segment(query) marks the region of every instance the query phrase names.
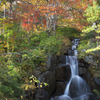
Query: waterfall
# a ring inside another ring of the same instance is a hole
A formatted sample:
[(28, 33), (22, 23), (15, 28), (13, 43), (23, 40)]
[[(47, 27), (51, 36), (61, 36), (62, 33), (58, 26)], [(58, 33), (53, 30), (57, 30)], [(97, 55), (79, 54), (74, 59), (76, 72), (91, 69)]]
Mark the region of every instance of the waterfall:
[(78, 75), (78, 65), (77, 56), (66, 56), (66, 58), (67, 62), (69, 57), (69, 62), (71, 70), (71, 77), (69, 82), (65, 90), (65, 93), (63, 94), (68, 95), (69, 93), (69, 88), (71, 81), (72, 77), (75, 77), (73, 76)]
[[(91, 93), (85, 81), (85, 80), (82, 79), (78, 74), (78, 63), (77, 56), (78, 52), (76, 48), (78, 46), (79, 40), (80, 39), (75, 39), (71, 42), (73, 43), (72, 48), (72, 50), (69, 50), (68, 55), (67, 57), (66, 55), (66, 65), (69, 64), (70, 66), (71, 72), (71, 76), (69, 81), (67, 85), (65, 90), (64, 95), (60, 96), (59, 99), (61, 98), (65, 98), (67, 95), (67, 97), (72, 99), (73, 98), (79, 98), (80, 96), (80, 100), (83, 100), (83, 97), (82, 96), (88, 93)], [(67, 99), (62, 99), (65, 100)]]

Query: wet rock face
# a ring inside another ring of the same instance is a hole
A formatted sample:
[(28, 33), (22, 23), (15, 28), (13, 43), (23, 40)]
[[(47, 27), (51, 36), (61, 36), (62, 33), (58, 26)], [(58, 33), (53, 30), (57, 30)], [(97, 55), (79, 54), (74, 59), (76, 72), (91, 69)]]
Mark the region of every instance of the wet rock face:
[(68, 82), (70, 78), (71, 74), (70, 66), (68, 65), (62, 65), (58, 67), (55, 69), (56, 82), (57, 81), (67, 81)]

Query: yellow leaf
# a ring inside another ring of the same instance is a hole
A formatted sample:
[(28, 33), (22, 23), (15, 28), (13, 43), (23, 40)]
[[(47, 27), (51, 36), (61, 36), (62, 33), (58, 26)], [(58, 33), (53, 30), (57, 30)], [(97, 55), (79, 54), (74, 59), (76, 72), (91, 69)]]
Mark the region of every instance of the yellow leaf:
[(83, 3), (82, 6), (83, 7), (86, 5)]
[(42, 88), (42, 85), (39, 86)]
[(29, 82), (32, 83), (32, 80)]
[(23, 96), (21, 94), (21, 99), (23, 99)]
[(28, 84), (25, 88), (25, 90), (28, 90)]

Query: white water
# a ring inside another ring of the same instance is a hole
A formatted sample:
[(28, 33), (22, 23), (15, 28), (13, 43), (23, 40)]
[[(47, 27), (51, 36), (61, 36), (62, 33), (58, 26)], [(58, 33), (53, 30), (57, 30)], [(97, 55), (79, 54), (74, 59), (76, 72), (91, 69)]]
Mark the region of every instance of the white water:
[[(72, 55), (71, 52), (73, 49), (74, 55), (74, 56), (66, 56), (66, 64), (70, 63), (68, 64), (70, 64), (71, 72), (71, 76), (70, 80), (67, 85), (65, 90), (64, 95), (69, 95), (69, 89), (72, 78), (73, 77), (76, 75), (78, 75), (78, 63), (77, 56), (76, 57), (75, 54), (76, 56), (78, 52), (77, 53), (76, 46), (78, 45), (79, 41), (79, 39), (74, 39), (72, 42), (73, 43), (72, 48), (72, 50), (69, 51), (69, 55)], [(78, 42), (76, 41), (78, 40)], [(68, 63), (68, 61), (69, 61), (69, 62)]]
[[(64, 97), (66, 95), (67, 96), (70, 97), (69, 88), (70, 88), (70, 84), (71, 84), (72, 79), (74, 79), (75, 77), (76, 81), (77, 81), (77, 88), (80, 90), (79, 92), (80, 92), (81, 94), (84, 95), (84, 94), (82, 94), (83, 92), (81, 91), (81, 86), (82, 86), (83, 88), (86, 88), (85, 90), (86, 90), (86, 93), (88, 93), (88, 90), (87, 91), (86, 82), (78, 75), (78, 60), (77, 60), (77, 54), (78, 54), (78, 51), (76, 50), (76, 46), (78, 46), (78, 43), (79, 43), (79, 39), (75, 39), (72, 41), (73, 45), (72, 45), (72, 50), (69, 51), (69, 56), (66, 56), (66, 64), (69, 64), (71, 69), (71, 78), (70, 78), (70, 81), (68, 83), (66, 87), (66, 88), (64, 93)], [(81, 84), (82, 84), (82, 85)], [(80, 85), (81, 85), (81, 86)], [(74, 90), (73, 90), (74, 91)]]
[(69, 81), (65, 90), (65, 91), (64, 95), (68, 95), (69, 93), (69, 88), (71, 81), (72, 77), (75, 77), (73, 76), (78, 75), (78, 63), (77, 56), (66, 56), (66, 58), (67, 62), (69, 58), (69, 62), (71, 70), (71, 76), (70, 81)]

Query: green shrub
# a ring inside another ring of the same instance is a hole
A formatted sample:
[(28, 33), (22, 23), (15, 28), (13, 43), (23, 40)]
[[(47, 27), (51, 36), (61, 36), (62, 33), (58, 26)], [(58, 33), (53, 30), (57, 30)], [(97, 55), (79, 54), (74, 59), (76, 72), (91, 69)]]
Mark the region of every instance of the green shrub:
[(96, 97), (100, 98), (100, 92), (98, 90), (94, 89), (93, 92), (98, 96)]
[(62, 48), (63, 40), (62, 42), (63, 38), (59, 39), (58, 38), (62, 36), (58, 35), (55, 35), (57, 36), (51, 36), (41, 41), (39, 47), (44, 50), (45, 50), (46, 53), (52, 52), (50, 53), (56, 54), (59, 50), (60, 52), (61, 46)]
[(80, 31), (79, 33), (76, 29), (68, 27), (58, 27), (57, 30), (57, 34), (62, 34), (62, 35), (67, 37), (70, 38), (70, 39), (75, 37), (78, 38), (80, 37)]

